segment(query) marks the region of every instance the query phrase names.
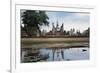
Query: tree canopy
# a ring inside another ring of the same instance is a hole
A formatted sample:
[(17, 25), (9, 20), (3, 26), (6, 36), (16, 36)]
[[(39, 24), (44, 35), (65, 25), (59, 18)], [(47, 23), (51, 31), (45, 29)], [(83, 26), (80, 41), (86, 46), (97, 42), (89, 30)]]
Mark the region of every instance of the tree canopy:
[(22, 11), (21, 16), (22, 24), (24, 24), (24, 27), (21, 26), (22, 30), (24, 30), (27, 34), (27, 35), (31, 37), (33, 34), (37, 34), (37, 33), (41, 32), (40, 27), (44, 25), (44, 26), (48, 26), (49, 22), (48, 23), (49, 18), (46, 14), (45, 11), (29, 10), (24, 10), (26, 11)]
[(84, 29), (83, 35), (85, 36), (89, 36), (90, 34), (90, 28), (89, 28), (85, 30)]

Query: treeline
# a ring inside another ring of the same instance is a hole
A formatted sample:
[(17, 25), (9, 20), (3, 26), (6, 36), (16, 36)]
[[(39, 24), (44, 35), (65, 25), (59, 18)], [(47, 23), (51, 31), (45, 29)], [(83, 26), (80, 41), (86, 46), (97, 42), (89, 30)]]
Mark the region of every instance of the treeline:
[(75, 28), (72, 28), (74, 29), (70, 29), (69, 31), (64, 31), (65, 36), (66, 35), (73, 36), (85, 36), (89, 37), (90, 33), (90, 28), (87, 29), (82, 32), (79, 31), (81, 30), (75, 30)]

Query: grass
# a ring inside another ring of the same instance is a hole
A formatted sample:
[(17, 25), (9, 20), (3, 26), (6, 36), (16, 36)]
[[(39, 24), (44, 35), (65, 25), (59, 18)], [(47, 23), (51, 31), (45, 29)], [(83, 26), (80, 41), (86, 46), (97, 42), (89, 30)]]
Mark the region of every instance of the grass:
[(41, 39), (37, 38), (33, 39), (35, 38), (26, 39), (28, 38), (22, 38), (21, 40), (21, 44), (27, 45), (31, 45), (42, 44), (49, 44), (62, 43), (70, 43), (68, 44), (73, 43), (80, 43), (84, 42), (88, 43), (89, 42), (89, 38), (59, 38), (61, 39), (57, 38), (55, 38), (51, 39), (53, 38), (49, 39), (41, 38), (43, 39), (39, 38)]

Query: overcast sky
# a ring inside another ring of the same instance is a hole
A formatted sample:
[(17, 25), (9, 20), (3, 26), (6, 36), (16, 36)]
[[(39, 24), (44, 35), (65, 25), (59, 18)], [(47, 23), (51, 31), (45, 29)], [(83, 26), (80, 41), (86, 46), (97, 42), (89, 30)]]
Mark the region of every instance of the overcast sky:
[(49, 27), (42, 27), (42, 29), (46, 29), (44, 30), (48, 31), (52, 29), (52, 24), (53, 22), (56, 27), (56, 23), (58, 20), (59, 26), (63, 25), (61, 24), (64, 23), (64, 30), (68, 31), (69, 30), (72, 28), (75, 28), (75, 30), (80, 30), (82, 33), (84, 29), (85, 31), (89, 26), (89, 22), (90, 18), (89, 13), (85, 13), (73, 12), (64, 12), (58, 11), (54, 12), (50, 11), (52, 12), (48, 11), (49, 12), (46, 11), (47, 16), (48, 14), (49, 20)]

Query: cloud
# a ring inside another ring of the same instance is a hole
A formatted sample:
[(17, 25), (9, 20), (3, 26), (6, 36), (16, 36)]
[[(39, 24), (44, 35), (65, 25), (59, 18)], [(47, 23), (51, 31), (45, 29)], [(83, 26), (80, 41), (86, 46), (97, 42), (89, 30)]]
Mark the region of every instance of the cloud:
[(47, 11), (46, 14), (48, 15), (50, 24), (49, 23), (50, 27), (45, 27), (46, 30), (49, 30), (53, 27), (52, 26), (53, 21), (56, 27), (56, 22), (58, 21), (59, 22), (59, 26), (63, 25), (61, 24), (64, 23), (64, 29), (66, 30), (70, 30), (71, 28), (75, 28), (76, 30), (80, 30), (81, 32), (89, 27), (89, 23), (90, 17), (89, 13), (81, 13), (77, 12), (79, 13), (75, 12), (68, 12), (54, 11)]

